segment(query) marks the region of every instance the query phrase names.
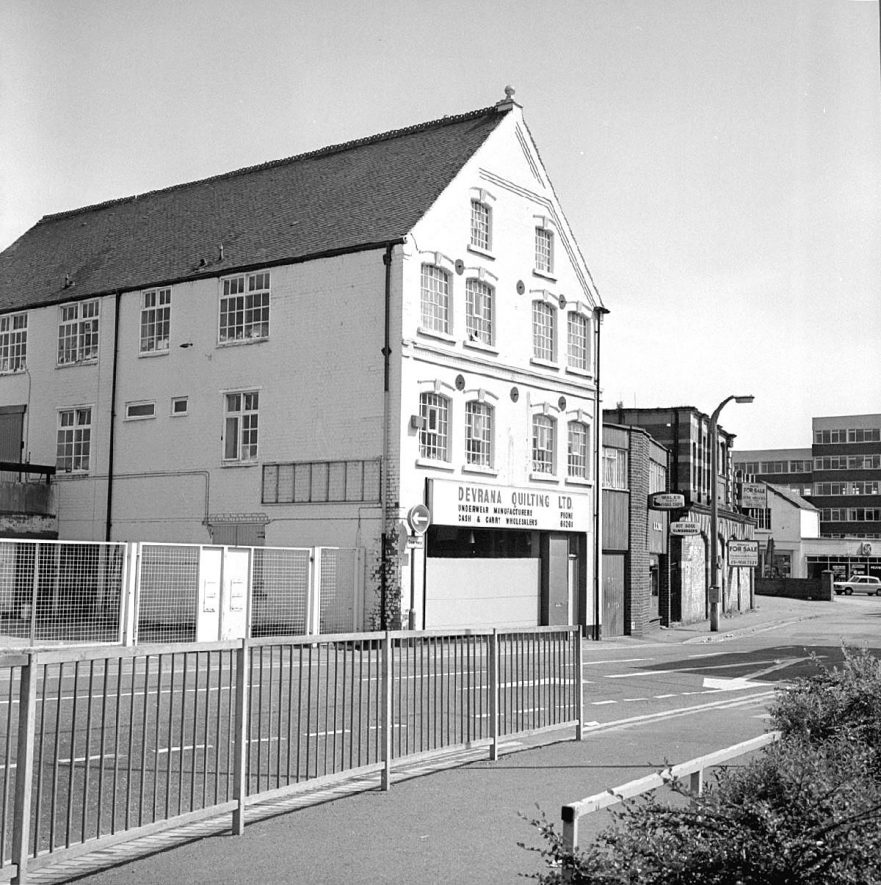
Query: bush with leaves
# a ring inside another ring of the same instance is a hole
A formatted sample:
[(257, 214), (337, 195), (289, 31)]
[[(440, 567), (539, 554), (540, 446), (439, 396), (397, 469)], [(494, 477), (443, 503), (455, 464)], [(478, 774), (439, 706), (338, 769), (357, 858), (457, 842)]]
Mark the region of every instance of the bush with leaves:
[[(781, 697), (774, 709), (775, 724), (784, 732), (783, 740), (753, 757), (745, 766), (722, 769), (703, 795), (681, 808), (653, 797), (629, 801), (615, 814), (616, 822), (583, 851), (569, 852), (553, 825), (544, 818), (534, 821), (546, 843), (539, 851), (550, 869), (532, 876), (545, 885), (729, 885), (870, 885), (881, 882), (881, 781), (876, 729), (879, 723), (878, 681), (881, 670), (871, 656), (847, 651), (843, 668), (802, 681)], [(684, 794), (682, 787), (673, 781), (672, 789)]]

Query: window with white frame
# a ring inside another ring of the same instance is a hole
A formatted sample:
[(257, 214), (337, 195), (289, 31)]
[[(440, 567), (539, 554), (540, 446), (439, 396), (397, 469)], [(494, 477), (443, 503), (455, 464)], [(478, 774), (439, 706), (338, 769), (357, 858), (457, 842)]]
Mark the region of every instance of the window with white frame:
[(188, 396), (179, 396), (177, 397), (172, 397), (171, 402), (171, 416), (184, 416), (188, 414)]
[(555, 443), (556, 421), (552, 417), (542, 414), (533, 415), (532, 426), (532, 468), (535, 473), (553, 475), (555, 471)]
[(22, 371), (26, 368), (27, 356), (27, 314), (22, 312), (17, 314), (8, 314), (0, 317), (0, 373), (12, 373)]
[(493, 345), (493, 313), (494, 291), (493, 287), (477, 279), (468, 279), (466, 283), (466, 328), (469, 341), (477, 341), (489, 345)]
[(141, 420), (155, 417), (155, 402), (151, 401), (145, 401), (141, 402), (134, 402), (126, 403), (125, 408), (125, 418), (128, 420)]
[(57, 364), (61, 366), (96, 361), (98, 356), (99, 328), (99, 300), (91, 300), (61, 306), (58, 339)]
[(627, 490), (629, 486), (628, 469), (628, 454), (627, 450), (610, 447), (603, 447), (603, 484), (605, 488), (623, 490)]
[(487, 204), (475, 199), (471, 199), (471, 245), (476, 248), (487, 252), (491, 250), (492, 236), (491, 224), (492, 218), (492, 210)]
[(586, 423), (579, 421), (571, 421), (568, 426), (568, 476), (585, 480), (589, 478), (589, 429)]
[(57, 472), (70, 473), (87, 473), (90, 465), (92, 407), (78, 407), (58, 411), (56, 466)]
[(549, 274), (553, 273), (553, 232), (545, 228), (537, 227), (535, 230), (535, 268), (538, 272)]
[(223, 460), (227, 462), (254, 462), (257, 458), (258, 442), (259, 393), (255, 391), (228, 393), (224, 394), (225, 411)]
[(533, 354), (534, 358), (552, 362), (556, 361), (556, 312), (551, 305), (543, 301), (533, 301)]
[(572, 311), (567, 316), (567, 363), (569, 367), (587, 372), (590, 368), (589, 333), (588, 319), (585, 315)]
[(162, 288), (143, 292), (141, 298), (140, 333), (140, 353), (163, 353), (169, 350), (171, 298), (171, 288)]
[(449, 461), (449, 399), (437, 393), (424, 393), (420, 395), (419, 413), (424, 422), (419, 434), (419, 451), (422, 458), (441, 461)]
[(269, 335), (270, 305), (270, 272), (264, 271), (223, 279), (222, 284), (222, 294), (220, 302), (219, 341), (225, 343), (254, 341), (267, 339)]
[(449, 276), (446, 271), (434, 265), (423, 264), (421, 275), (421, 325), (424, 330), (448, 334), (450, 329), (449, 290)]
[(468, 465), (492, 468), (493, 416), (493, 407), (487, 403), (474, 400), (466, 403), (465, 414), (465, 443), (466, 461)]

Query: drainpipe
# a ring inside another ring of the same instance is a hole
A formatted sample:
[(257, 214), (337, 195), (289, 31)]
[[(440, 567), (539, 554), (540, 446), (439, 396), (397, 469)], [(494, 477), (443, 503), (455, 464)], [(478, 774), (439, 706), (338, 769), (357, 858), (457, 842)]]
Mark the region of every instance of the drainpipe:
[(106, 507), (105, 541), (111, 541), (112, 527), (112, 519), (115, 441), (117, 380), (118, 370), (119, 342), (119, 324), (121, 293), (117, 292), (115, 296), (112, 373), (108, 461), (108, 473)]
[(390, 541), (388, 530), (388, 509), (389, 453), (390, 390), (390, 364), (391, 348), (390, 344), (391, 272), (393, 249), (396, 241), (388, 241), (382, 258), (385, 266), (384, 302), (384, 344), (382, 350), (384, 365), (383, 398), (383, 407), (381, 499), (381, 553), (380, 576), (380, 627), (383, 631), (388, 629), (388, 549)]
[(602, 435), (603, 421), (601, 407), (600, 369), (601, 363), (601, 336), (600, 332), (603, 319), (610, 311), (602, 306), (597, 306), (595, 310), (596, 362), (595, 385), (595, 422), (597, 427), (595, 447), (594, 519), (594, 585), (593, 589), (595, 620), (594, 640), (601, 640), (601, 614), (600, 610), (601, 596), (601, 515), (602, 478), (601, 467)]

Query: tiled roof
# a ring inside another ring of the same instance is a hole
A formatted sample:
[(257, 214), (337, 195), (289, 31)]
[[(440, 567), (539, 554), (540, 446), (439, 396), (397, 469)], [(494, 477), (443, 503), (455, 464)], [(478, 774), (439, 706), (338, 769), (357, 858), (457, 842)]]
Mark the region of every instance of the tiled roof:
[[(400, 238), (407, 234), (506, 114), (495, 106), (156, 191), (45, 217), (0, 255), (0, 311), (68, 301), (88, 296), (223, 273), (238, 268), (300, 260), (324, 254), (350, 251)], [(67, 275), (74, 285), (64, 286)]]
[(800, 509), (814, 511), (818, 509), (799, 494), (792, 491), (788, 488), (774, 484), (767, 483), (768, 488), (770, 489), (780, 497), (786, 500)]

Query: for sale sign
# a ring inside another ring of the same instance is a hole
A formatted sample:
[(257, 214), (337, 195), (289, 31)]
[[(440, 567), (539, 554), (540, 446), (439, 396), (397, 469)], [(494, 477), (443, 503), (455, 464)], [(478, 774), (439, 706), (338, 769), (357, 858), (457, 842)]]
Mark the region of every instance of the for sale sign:
[(742, 541), (730, 541), (728, 545), (728, 565), (734, 567), (754, 567), (758, 566), (758, 542), (753, 540), (744, 540)]

